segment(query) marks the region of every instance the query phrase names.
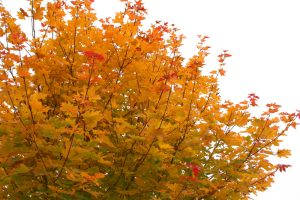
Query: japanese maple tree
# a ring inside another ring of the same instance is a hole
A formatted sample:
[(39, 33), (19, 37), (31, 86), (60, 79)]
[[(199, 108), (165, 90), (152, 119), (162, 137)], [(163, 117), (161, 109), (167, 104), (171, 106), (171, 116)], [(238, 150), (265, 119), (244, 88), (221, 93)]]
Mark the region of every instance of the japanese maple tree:
[[(266, 111), (259, 115), (254, 115), (249, 111), (257, 105), (258, 96), (251, 94), (245, 101), (235, 103), (221, 99), (219, 92), (218, 78), (225, 75), (225, 59), (231, 56), (225, 49), (218, 57), (219, 68), (203, 70), (209, 47), (205, 43), (207, 36), (199, 36), (198, 51), (186, 64), (179, 51), (183, 38), (175, 27), (164, 22), (156, 21), (149, 28), (142, 25), (147, 13), (141, 0), (133, 1), (123, 0), (125, 11), (116, 13), (114, 18), (98, 19), (92, 7), (93, 0), (56, 1), (38, 0), (22, 0), (29, 5), (19, 9), (17, 16), (13, 16), (0, 4), (0, 56), (1, 61), (0, 72), (0, 199), (248, 199), (251, 194), (265, 190), (272, 184), (275, 171), (284, 172), (290, 165), (269, 162), (271, 156), (286, 157), (290, 156), (290, 151), (279, 147), (281, 140), (290, 127), (296, 127), (296, 119), (300, 114), (279, 111), (280, 106), (274, 103), (266, 104)], [(17, 24), (30, 24), (31, 29), (28, 33)]]

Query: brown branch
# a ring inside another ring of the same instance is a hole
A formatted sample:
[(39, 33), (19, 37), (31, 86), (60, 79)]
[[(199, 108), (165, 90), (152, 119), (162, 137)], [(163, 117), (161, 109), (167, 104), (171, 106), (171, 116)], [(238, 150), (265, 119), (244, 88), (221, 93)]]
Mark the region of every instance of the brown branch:
[[(152, 141), (147, 150), (145, 154), (138, 160), (136, 165), (135, 166), (133, 171), (131, 172), (135, 173), (144, 162), (150, 151), (150, 150), (155, 142), (157, 141), (157, 140), (156, 136)], [(129, 182), (126, 188), (126, 190), (128, 190), (132, 183), (135, 177), (133, 173), (133, 175), (131, 177)]]
[[(53, 181), (52, 177), (49, 174), (45, 163), (42, 156), (41, 155), (39, 148), (35, 139), (35, 134), (36, 136), (35, 130), (33, 130), (33, 135), (31, 137), (32, 140), (35, 145), (35, 147), (38, 153), (38, 157), (39, 157), (41, 161), (47, 175), (48, 176), (49, 176), (52, 181)], [(27, 132), (28, 130), (21, 117), (19, 113), (18, 113), (14, 103), (10, 94), (9, 90), (7, 88), (7, 92), (10, 100), (13, 107), (15, 116), (18, 118), (22, 125), (25, 129)]]
[(167, 103), (166, 101), (167, 104), (165, 108), (164, 112), (161, 118), (161, 123), (160, 121), (159, 130), (161, 128), (163, 121), (165, 118), (166, 113), (169, 105), (171, 93), (172, 93), (172, 84), (170, 87), (169, 93), (167, 99)]
[[(126, 152), (125, 157), (122, 163), (122, 164), (121, 168), (122, 167), (119, 177), (118, 177), (116, 182), (109, 187), (106, 192), (110, 191), (116, 187), (123, 173), (129, 153), (131, 153), (133, 149), (137, 142), (138, 141), (134, 141), (132, 144), (130, 149)], [(150, 119), (146, 121), (146, 122), (138, 134), (140, 136), (147, 125), (149, 123)]]
[(253, 143), (253, 144), (249, 152), (244, 160), (240, 165), (238, 169), (240, 169), (243, 165), (243, 164), (247, 162), (250, 157), (254, 155), (252, 151), (253, 151), (256, 145), (258, 140), (259, 140), (265, 129), (268, 121), (269, 119), (269, 115), (266, 121), (265, 120), (264, 126), (263, 126), (261, 131), (258, 135), (254, 142)]
[[(234, 125), (230, 127), (229, 124), (229, 123), (234, 120), (231, 120), (232, 112), (230, 112), (230, 115), (227, 123), (226, 124), (226, 129), (224, 134), (227, 135), (231, 132), (236, 125), (235, 123)], [(217, 142), (214, 147), (207, 160), (207, 161), (204, 166), (204, 168), (213, 156), (215, 153), (215, 151), (219, 146), (221, 142), (220, 138), (219, 140), (218, 138)], [(241, 121), (246, 112), (247, 111), (244, 111), (241, 116), (241, 118), (239, 122)]]
[[(124, 68), (132, 62), (132, 61), (128, 63), (125, 66), (125, 61), (127, 57), (127, 55), (129, 48), (129, 44), (127, 47), (124, 58), (122, 62), (122, 64), (120, 64), (120, 61), (118, 53), (114, 45), (113, 45), (117, 56), (117, 60), (119, 67), (118, 75), (116, 80), (115, 83), (116, 84), (117, 84), (121, 75), (123, 68)], [(111, 93), (109, 98), (104, 107), (103, 113), (105, 111), (111, 100), (113, 96), (113, 93)]]
[(94, 70), (93, 71), (94, 62), (93, 60), (92, 67), (89, 71), (89, 76), (88, 80), (87, 87), (84, 98), (84, 100), (87, 100), (88, 96), (88, 91), (90, 87), (91, 83), (91, 80), (92, 74)]
[(259, 152), (266, 147), (271, 144), (275, 141), (281, 136), (285, 133), (286, 130), (290, 127), (292, 122), (297, 118), (295, 116), (294, 119), (288, 124), (287, 124), (286, 128), (281, 131), (277, 136), (268, 142), (252, 154), (253, 155), (257, 154)]
[(63, 170), (69, 157), (72, 145), (73, 145), (74, 137), (75, 133), (74, 132), (71, 136), (70, 140), (70, 144), (68, 149), (67, 154), (65, 158), (62, 166), (57, 176), (54, 180), (54, 183), (56, 183), (56, 182), (61, 176)]
[(195, 90), (196, 80), (194, 80), (192, 91), (192, 97), (190, 101), (188, 115), (185, 121), (186, 121), (186, 124), (185, 129), (183, 134), (179, 139), (175, 145), (174, 148), (175, 148), (175, 152), (173, 154), (172, 158), (170, 162), (172, 164), (174, 161), (176, 155), (179, 149), (180, 144), (181, 145), (185, 138), (188, 130), (188, 125), (190, 117), (192, 106)]
[[(201, 110), (200, 113), (203, 113), (206, 109), (208, 105), (209, 101), (213, 91), (215, 84), (211, 84), (209, 91), (209, 95), (207, 97), (205, 104)], [(218, 71), (215, 77), (215, 79), (217, 79), (219, 75), (219, 71)]]
[[(32, 136), (33, 142), (38, 153), (38, 157), (39, 157), (41, 161), (47, 175), (48, 176), (49, 176), (52, 181), (54, 181), (53, 180), (49, 173), (44, 160), (41, 154), (41, 152), (36, 141), (35, 137), (36, 137), (35, 127), (35, 122), (31, 105), (30, 104), (28, 91), (26, 82), (26, 78), (24, 77), (22, 77), (23, 82), (24, 84), (25, 94), (27, 102), (27, 106), (30, 112), (31, 119), (32, 123)], [(20, 49), (19, 48), (19, 52), (21, 67), (23, 67), (23, 64), (22, 57)], [(26, 126), (24, 124), (25, 129), (27, 130)]]
[(179, 199), (179, 198), (181, 194), (186, 188), (186, 184), (184, 184), (184, 185), (178, 193), (174, 199), (175, 200)]

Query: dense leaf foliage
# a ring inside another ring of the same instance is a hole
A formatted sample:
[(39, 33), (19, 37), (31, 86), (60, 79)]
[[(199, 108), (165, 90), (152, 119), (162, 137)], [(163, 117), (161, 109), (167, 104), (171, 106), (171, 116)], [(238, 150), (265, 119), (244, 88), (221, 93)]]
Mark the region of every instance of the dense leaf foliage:
[[(207, 36), (199, 36), (198, 52), (186, 64), (179, 51), (183, 38), (174, 26), (158, 21), (146, 29), (142, 24), (147, 12), (141, 0), (133, 2), (123, 0), (125, 10), (116, 14), (114, 18), (97, 19), (92, 7), (93, 0), (56, 1), (36, 0), (23, 0), (28, 3), (28, 8), (20, 8), (16, 19), (0, 3), (0, 34), (1, 38), (0, 47), (1, 64), (0, 71), (0, 195), (2, 199), (248, 199), (250, 194), (266, 190), (273, 181), (273, 176), (276, 171), (285, 171), (289, 164), (274, 164), (269, 161), (270, 156), (289, 157), (290, 151), (285, 149), (279, 149), (280, 139), (290, 127), (296, 127), (297, 113), (279, 112), (279, 105), (273, 103), (267, 104), (265, 112), (258, 116), (251, 114), (250, 110), (257, 105), (258, 96), (251, 94), (246, 100), (237, 104), (230, 101), (223, 101), (219, 96), (218, 78), (225, 75), (225, 58), (232, 56), (225, 50), (218, 56), (219, 68), (203, 71), (209, 47), (205, 43)], [(28, 34), (17, 23), (31, 24), (31, 30)]]

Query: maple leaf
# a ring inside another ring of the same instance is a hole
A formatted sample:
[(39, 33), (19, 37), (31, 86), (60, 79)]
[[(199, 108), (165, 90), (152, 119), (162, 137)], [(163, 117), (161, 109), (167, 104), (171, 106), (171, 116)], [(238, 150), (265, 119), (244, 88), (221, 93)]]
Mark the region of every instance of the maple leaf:
[(265, 105), (269, 108), (268, 113), (273, 113), (278, 112), (278, 110), (281, 106), (275, 103), (268, 103), (270, 104)]
[(256, 105), (257, 107), (257, 103), (256, 103), (259, 98), (258, 96), (257, 96), (253, 93), (252, 93), (248, 95), (248, 97), (250, 101), (250, 105), (255, 107)]
[(20, 8), (18, 13), (19, 19), (25, 19), (25, 17), (29, 17), (29, 16), (25, 10), (21, 8)]
[(227, 72), (222, 68), (218, 70), (220, 71), (219, 72), (221, 76), (225, 76), (225, 72)]
[(280, 172), (284, 172), (287, 170), (285, 169), (291, 167), (291, 165), (283, 164), (282, 164), (278, 164), (277, 167), (278, 168)]
[(103, 55), (97, 53), (92, 51), (84, 51), (83, 53), (87, 58), (94, 59), (101, 61), (105, 61), (103, 60), (105, 59)]
[(277, 152), (277, 156), (280, 157), (289, 157), (291, 154), (290, 150), (286, 149), (279, 149)]
[(225, 52), (224, 57), (231, 57), (233, 55), (226, 53)]

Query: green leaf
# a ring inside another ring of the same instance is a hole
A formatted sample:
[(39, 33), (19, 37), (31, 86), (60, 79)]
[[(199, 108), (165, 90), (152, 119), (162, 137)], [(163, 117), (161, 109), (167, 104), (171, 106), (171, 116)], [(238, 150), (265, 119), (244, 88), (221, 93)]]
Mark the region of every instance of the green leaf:
[(13, 173), (14, 174), (22, 174), (26, 173), (30, 171), (30, 167), (29, 169), (26, 165), (23, 164), (21, 164), (18, 166), (19, 167), (15, 169)]

